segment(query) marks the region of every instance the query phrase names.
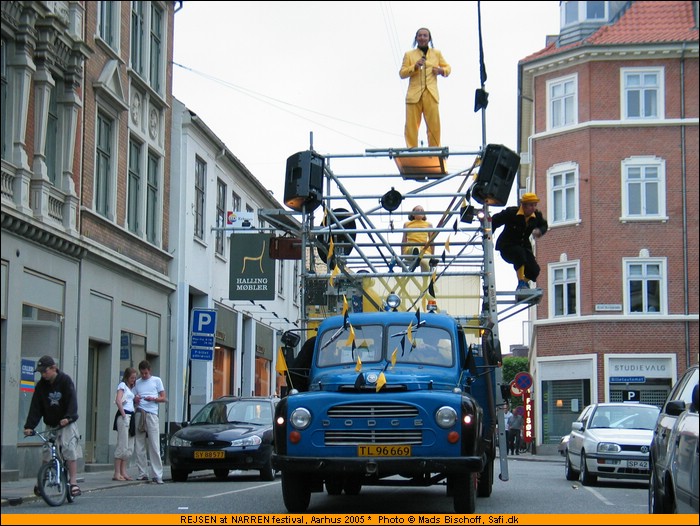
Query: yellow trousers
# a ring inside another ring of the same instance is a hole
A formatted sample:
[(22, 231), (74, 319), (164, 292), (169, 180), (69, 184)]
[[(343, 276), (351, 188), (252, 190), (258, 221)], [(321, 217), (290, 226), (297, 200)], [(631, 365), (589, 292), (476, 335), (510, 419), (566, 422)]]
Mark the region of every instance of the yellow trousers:
[(428, 143), (430, 147), (440, 147), (440, 134), (441, 130), (440, 126), (439, 105), (429, 91), (425, 89), (418, 103), (406, 103), (405, 139), (407, 148), (413, 148), (418, 146), (418, 133), (422, 116), (424, 119), (427, 127)]

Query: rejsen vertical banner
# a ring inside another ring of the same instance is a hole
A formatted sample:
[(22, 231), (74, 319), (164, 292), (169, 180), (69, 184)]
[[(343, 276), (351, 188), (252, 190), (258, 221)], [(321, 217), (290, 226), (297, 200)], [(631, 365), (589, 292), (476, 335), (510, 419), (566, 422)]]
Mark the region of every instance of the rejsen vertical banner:
[(229, 297), (230, 300), (275, 300), (275, 260), (269, 257), (269, 250), (271, 234), (235, 234), (231, 237)]

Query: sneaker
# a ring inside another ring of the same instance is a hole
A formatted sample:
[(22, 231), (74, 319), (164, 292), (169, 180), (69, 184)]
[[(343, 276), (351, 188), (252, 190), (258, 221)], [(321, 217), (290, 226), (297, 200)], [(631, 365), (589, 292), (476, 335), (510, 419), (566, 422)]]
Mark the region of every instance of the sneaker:
[(516, 289), (516, 291), (518, 291), (531, 288), (530, 287), (529, 282), (525, 280), (519, 280)]
[(145, 475), (141, 476), (140, 476), (135, 480), (142, 481), (147, 481), (150, 479)]
[(163, 480), (159, 478), (155, 478), (155, 476), (152, 480), (153, 483), (160, 484), (164, 484)]

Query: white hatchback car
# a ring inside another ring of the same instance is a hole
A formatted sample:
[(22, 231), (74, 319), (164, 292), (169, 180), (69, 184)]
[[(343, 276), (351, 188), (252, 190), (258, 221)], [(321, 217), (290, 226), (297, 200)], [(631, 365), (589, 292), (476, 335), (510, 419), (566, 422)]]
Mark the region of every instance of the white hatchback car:
[(649, 454), (653, 431), (660, 408), (653, 405), (634, 403), (598, 403), (587, 406), (573, 423), (565, 454), (565, 474), (567, 481), (580, 479), (583, 485), (591, 485), (597, 482), (598, 477), (622, 479), (637, 479), (646, 480), (649, 476)]

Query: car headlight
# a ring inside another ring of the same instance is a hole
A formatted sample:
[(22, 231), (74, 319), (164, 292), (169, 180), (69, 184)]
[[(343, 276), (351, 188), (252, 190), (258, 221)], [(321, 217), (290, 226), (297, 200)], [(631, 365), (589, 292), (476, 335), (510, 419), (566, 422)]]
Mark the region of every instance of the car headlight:
[(254, 446), (261, 445), (262, 441), (261, 437), (255, 435), (239, 439), (233, 440), (231, 443), (232, 446), (237, 447), (250, 446)]
[(177, 436), (173, 436), (170, 440), (170, 446), (177, 447), (191, 447), (191, 441), (187, 440), (185, 440)]
[(436, 422), (441, 428), (445, 429), (449, 428), (453, 426), (457, 420), (457, 414), (455, 410), (451, 407), (447, 406), (443, 406), (438, 409), (435, 415)]
[(311, 415), (310, 411), (303, 407), (293, 410), (290, 416), (290, 423), (297, 429), (305, 429), (310, 425), (311, 421)]
[(618, 453), (621, 451), (621, 447), (615, 443), (604, 442), (600, 442), (597, 447), (597, 451), (600, 453)]

